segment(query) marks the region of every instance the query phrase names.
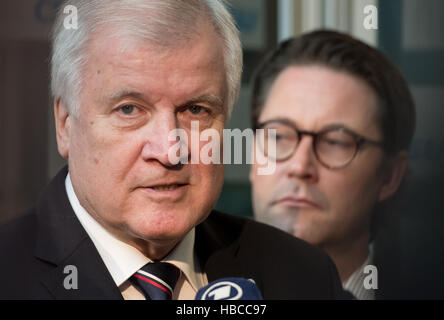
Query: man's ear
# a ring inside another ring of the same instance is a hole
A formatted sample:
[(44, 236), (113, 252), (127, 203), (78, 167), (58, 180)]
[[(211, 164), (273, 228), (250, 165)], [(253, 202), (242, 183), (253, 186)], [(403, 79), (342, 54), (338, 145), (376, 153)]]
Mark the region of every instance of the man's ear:
[(400, 151), (397, 155), (392, 158), (384, 173), (383, 182), (379, 195), (379, 201), (383, 201), (394, 195), (398, 189), (402, 181), (406, 171), (408, 162), (408, 151)]
[(54, 100), (54, 112), (56, 132), (56, 136), (57, 140), (58, 150), (60, 154), (63, 158), (69, 158), (69, 141), (71, 126), (70, 121), (70, 115), (64, 103), (63, 103), (60, 98)]

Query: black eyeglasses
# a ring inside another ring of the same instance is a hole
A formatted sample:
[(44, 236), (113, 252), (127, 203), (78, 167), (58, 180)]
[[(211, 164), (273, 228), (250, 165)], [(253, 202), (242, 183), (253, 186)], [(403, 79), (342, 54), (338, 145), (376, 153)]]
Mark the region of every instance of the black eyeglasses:
[[(303, 135), (308, 135), (313, 137), (313, 147), (314, 153), (318, 161), (324, 166), (329, 169), (341, 169), (349, 165), (363, 145), (367, 144), (382, 147), (382, 142), (371, 140), (357, 134), (341, 126), (335, 126), (329, 127), (319, 132), (315, 132), (299, 130), (293, 122), (286, 120), (272, 120), (257, 124), (257, 129), (265, 129), (263, 134), (256, 134), (258, 140), (258, 144), (265, 156), (272, 158), (276, 161), (284, 161), (291, 157), (295, 151)], [(268, 153), (269, 134), (268, 129), (272, 129), (276, 130), (276, 152), (275, 156)]]

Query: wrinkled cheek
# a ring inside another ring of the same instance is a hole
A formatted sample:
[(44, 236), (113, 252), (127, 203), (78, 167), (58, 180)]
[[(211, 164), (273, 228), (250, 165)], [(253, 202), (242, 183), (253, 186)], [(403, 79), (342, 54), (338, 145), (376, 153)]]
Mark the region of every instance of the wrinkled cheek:
[(92, 133), (88, 129), (90, 128), (77, 127), (72, 139), (71, 144), (70, 157), (77, 162), (81, 162), (86, 166), (98, 165), (101, 164), (101, 160), (100, 153), (103, 146)]
[(70, 171), (74, 171), (74, 175), (76, 176), (79, 183), (83, 184), (86, 191), (85, 197), (94, 200), (104, 207), (112, 207), (108, 204), (112, 201), (118, 201), (117, 195), (120, 190), (117, 187), (119, 182), (121, 182), (125, 161), (123, 157), (128, 153), (123, 150), (119, 150), (119, 148), (107, 142), (92, 135), (80, 134), (78, 139), (75, 141), (73, 153), (69, 160), (70, 166)]
[(123, 180), (134, 164), (134, 162), (137, 158), (137, 153), (138, 149), (135, 147), (134, 143), (129, 140), (125, 143), (116, 139), (105, 139), (98, 137), (92, 137), (86, 142), (88, 145), (88, 151), (83, 160), (87, 162), (90, 169), (99, 172), (104, 176), (101, 178), (112, 180), (117, 182)]

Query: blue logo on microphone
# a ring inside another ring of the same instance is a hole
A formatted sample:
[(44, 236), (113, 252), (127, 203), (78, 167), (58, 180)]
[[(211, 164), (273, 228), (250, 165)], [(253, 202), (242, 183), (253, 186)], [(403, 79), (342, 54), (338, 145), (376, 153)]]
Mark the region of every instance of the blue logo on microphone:
[(209, 287), (203, 294), (201, 300), (240, 300), (243, 294), (243, 291), (241, 287), (235, 283), (230, 281), (222, 281), (214, 284)]
[(254, 281), (255, 280), (250, 279), (231, 277), (216, 280), (203, 287), (199, 289), (196, 295), (195, 300), (262, 300), (262, 296), (259, 290)]

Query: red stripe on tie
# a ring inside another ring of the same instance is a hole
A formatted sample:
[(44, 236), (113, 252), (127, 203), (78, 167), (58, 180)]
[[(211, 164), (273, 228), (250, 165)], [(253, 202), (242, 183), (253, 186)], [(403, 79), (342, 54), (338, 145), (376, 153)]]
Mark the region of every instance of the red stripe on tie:
[(171, 297), (172, 295), (170, 291), (166, 288), (155, 282), (149, 279), (138, 274), (134, 274), (134, 276), (151, 284), (157, 287), (165, 292)]

